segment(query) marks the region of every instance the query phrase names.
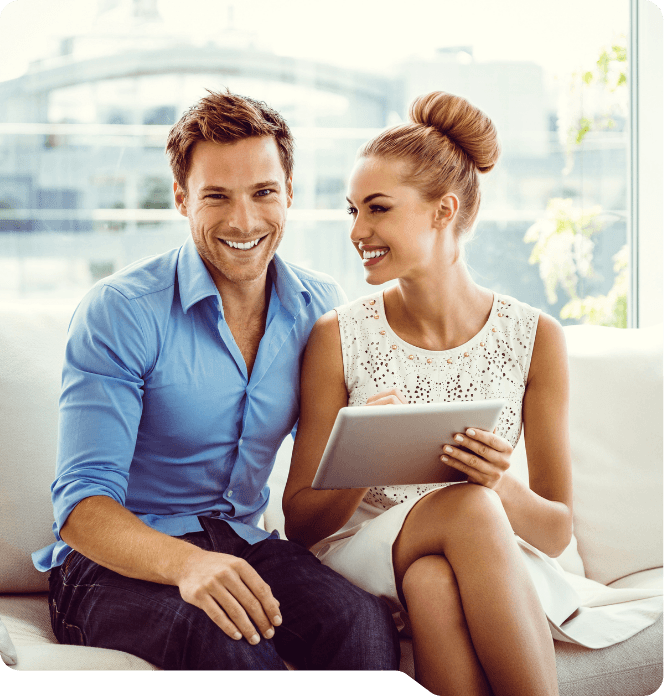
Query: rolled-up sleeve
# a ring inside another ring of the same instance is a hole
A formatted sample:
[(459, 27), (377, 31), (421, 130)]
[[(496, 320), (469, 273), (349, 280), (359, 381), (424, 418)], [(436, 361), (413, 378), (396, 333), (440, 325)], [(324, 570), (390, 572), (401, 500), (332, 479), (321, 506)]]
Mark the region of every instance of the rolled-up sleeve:
[(62, 377), (56, 478), (51, 488), (56, 524), (56, 538), (60, 540), (59, 532), (73, 509), (85, 497), (105, 495), (124, 505), (130, 468), (142, 411), (143, 386), (147, 360), (145, 331), (140, 319), (140, 311), (133, 302), (110, 285), (98, 285), (86, 296), (77, 309), (70, 324)]

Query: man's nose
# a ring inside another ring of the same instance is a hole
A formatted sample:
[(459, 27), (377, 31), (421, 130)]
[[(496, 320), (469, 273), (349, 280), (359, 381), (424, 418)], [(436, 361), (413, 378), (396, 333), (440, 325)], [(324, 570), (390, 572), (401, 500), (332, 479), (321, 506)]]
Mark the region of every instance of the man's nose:
[(228, 221), (229, 227), (236, 229), (244, 233), (248, 233), (253, 229), (255, 221), (255, 217), (253, 213), (251, 203), (243, 199), (239, 199), (234, 201), (230, 209)]

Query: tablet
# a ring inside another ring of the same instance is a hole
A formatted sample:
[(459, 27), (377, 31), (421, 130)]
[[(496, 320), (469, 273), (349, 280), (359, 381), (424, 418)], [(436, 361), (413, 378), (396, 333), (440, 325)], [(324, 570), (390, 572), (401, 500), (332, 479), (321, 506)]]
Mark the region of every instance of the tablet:
[(380, 486), (434, 483), (464, 480), (465, 475), (440, 461), (444, 444), (454, 444), (453, 435), (473, 427), (491, 432), (495, 428), (501, 411), (506, 402), (503, 398), (479, 401), (350, 407), (340, 409), (312, 485), (312, 489), (341, 489)]

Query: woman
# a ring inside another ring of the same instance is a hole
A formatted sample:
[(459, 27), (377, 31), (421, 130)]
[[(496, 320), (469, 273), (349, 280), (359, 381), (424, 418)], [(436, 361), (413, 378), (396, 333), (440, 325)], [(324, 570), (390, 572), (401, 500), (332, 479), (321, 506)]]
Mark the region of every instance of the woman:
[[(396, 279), (398, 284), (322, 316), (312, 331), (303, 364), (301, 414), (284, 501), (287, 536), (311, 548), (326, 564), (374, 594), (384, 597), (411, 627), (417, 680), (436, 694), (558, 694), (553, 643), (545, 612), (568, 616), (576, 596), (545, 560), (564, 551), (572, 534), (572, 495), (568, 424), (568, 378), (563, 330), (554, 319), (527, 305), (475, 284), (463, 261), (463, 245), (473, 227), (480, 201), (478, 174), (492, 170), (500, 151), (494, 126), (489, 118), (462, 98), (437, 91), (414, 100), (410, 110), (411, 123), (391, 128), (363, 146), (351, 176), (348, 199), (352, 223), (351, 239), (363, 261), (368, 284), (377, 285)], [(505, 397), (507, 401), (494, 434), (476, 429), (457, 434), (458, 447), (446, 447), (441, 463), (441, 482), (452, 478), (444, 473), (446, 465), (464, 474), (468, 482), (364, 489), (319, 491), (310, 488), (338, 410), (343, 406), (381, 405)], [(531, 487), (519, 483), (509, 472), (510, 456), (524, 425)]]

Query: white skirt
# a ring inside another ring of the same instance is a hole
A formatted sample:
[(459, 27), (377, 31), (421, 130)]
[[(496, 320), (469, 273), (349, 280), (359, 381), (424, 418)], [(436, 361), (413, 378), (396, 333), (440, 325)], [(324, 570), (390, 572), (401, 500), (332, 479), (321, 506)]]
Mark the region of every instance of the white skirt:
[[(515, 538), (548, 620), (554, 639), (578, 644), (591, 648), (602, 648), (626, 639), (654, 622), (662, 612), (661, 589), (613, 589), (589, 579), (566, 572), (556, 561), (515, 535)], [(315, 545), (311, 550), (321, 562), (342, 575), (357, 586), (385, 600), (391, 608), (397, 627), (410, 636), (410, 625), (407, 614), (398, 596), (392, 559), (392, 547), (408, 514), (415, 504), (432, 490), (413, 500), (382, 510), (362, 502), (349, 522), (340, 531)]]

